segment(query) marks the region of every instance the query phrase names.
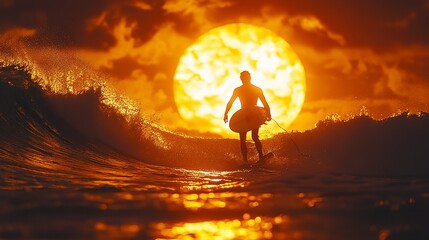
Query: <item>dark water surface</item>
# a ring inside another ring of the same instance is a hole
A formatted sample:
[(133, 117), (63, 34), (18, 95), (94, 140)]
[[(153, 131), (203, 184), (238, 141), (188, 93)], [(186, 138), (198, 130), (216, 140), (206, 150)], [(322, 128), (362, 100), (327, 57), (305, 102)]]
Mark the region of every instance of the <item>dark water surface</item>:
[(208, 239), (215, 237), (219, 239), (426, 239), (428, 235), (426, 230), (429, 210), (429, 178), (396, 178), (362, 177), (346, 175), (310, 175), (259, 169), (234, 171), (205, 171), (177, 169), (136, 164), (132, 167), (119, 165), (97, 170), (98, 175), (85, 178), (51, 172), (49, 177), (41, 178), (31, 174), (3, 174), (0, 195), (0, 237), (5, 238), (71, 238), (76, 239), (91, 238), (104, 239), (108, 238), (127, 239), (183, 239), (187, 238)]

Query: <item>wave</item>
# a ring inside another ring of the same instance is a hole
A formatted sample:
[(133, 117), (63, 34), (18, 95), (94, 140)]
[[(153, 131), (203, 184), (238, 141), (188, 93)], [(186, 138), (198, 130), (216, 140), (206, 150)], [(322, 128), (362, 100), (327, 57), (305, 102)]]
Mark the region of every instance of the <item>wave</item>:
[(77, 93), (57, 94), (48, 89), (44, 89), (34, 81), (29, 73), (23, 70), (18, 66), (10, 66), (1, 68), (0, 76), (1, 120), (2, 141), (11, 143), (15, 146), (22, 146), (22, 149), (13, 149), (18, 152), (26, 152), (28, 145), (36, 146), (40, 145), (40, 141), (45, 142), (49, 141), (51, 145), (60, 145), (64, 148), (72, 148), (76, 145), (101, 145), (109, 148), (121, 154), (153, 164), (179, 167), (205, 169), (229, 169), (236, 168), (238, 152), (231, 147), (230, 140), (210, 139), (202, 139), (182, 136), (162, 130), (158, 127), (150, 123), (138, 114), (132, 115), (125, 115), (113, 107), (102, 103), (103, 95), (100, 88), (92, 89)]
[[(84, 169), (94, 161), (102, 165), (113, 156), (121, 161), (135, 161), (164, 166), (194, 169), (219, 170), (236, 170), (242, 164), (238, 140), (234, 139), (213, 139), (185, 136), (165, 130), (144, 118), (137, 112), (130, 114), (106, 103), (106, 94), (99, 85), (76, 92), (56, 92), (40, 83), (28, 70), (28, 66), (16, 65), (4, 65), (0, 70), (0, 158), (11, 165), (45, 168), (50, 164), (39, 159), (53, 156), (69, 169)], [(265, 167), (285, 171), (299, 171), (315, 173), (322, 172), (380, 176), (393, 175), (429, 175), (429, 141), (429, 115), (425, 113), (413, 114), (404, 113), (380, 121), (374, 120), (367, 116), (359, 116), (347, 121), (321, 121), (315, 129), (302, 132), (283, 133), (263, 141), (265, 151), (272, 151), (275, 157), (269, 160)], [(249, 154), (253, 156), (249, 161), (256, 161), (256, 151), (249, 141)]]
[[(429, 171), (429, 141), (429, 113), (411, 114), (407, 112), (402, 113), (382, 120), (375, 120), (365, 114), (346, 121), (336, 121), (328, 120), (320, 121), (315, 129), (301, 133), (286, 134), (280, 135), (269, 141), (278, 144), (293, 140), (296, 145), (300, 147), (299, 151), (290, 144), (281, 150), (286, 154), (300, 158), (304, 157), (310, 159), (312, 163), (318, 166), (316, 170), (326, 170), (337, 173), (379, 176), (390, 176), (399, 175), (404, 176), (427, 175)], [(305, 157), (300, 151), (305, 153)]]

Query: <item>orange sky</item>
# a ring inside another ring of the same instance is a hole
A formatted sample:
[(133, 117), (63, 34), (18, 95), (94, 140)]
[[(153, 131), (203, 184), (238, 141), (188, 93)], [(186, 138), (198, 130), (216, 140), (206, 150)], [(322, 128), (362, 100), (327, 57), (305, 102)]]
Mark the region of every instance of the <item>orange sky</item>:
[[(306, 99), (301, 113), (289, 129), (294, 130), (311, 129), (318, 120), (337, 113), (343, 119), (360, 112), (364, 105), (372, 117), (383, 118), (402, 110), (419, 111), (429, 111), (428, 97), (429, 93), (429, 0), (359, 1), (344, 1), (340, 0), (314, 1), (271, 0), (263, 1), (191, 0), (145, 1), (134, 0), (124, 1), (62, 1), (0, 0), (0, 41), (23, 41), (33, 47), (55, 47), (87, 62), (90, 66), (106, 75), (111, 83), (121, 92), (137, 101), (144, 113), (163, 120), (163, 125), (173, 125), (179, 121), (173, 94), (173, 76), (181, 54), (201, 35), (215, 27), (230, 23), (248, 23), (269, 29), (285, 39), (294, 49), (304, 65), (307, 81)], [(220, 119), (224, 113), (219, 113)]]

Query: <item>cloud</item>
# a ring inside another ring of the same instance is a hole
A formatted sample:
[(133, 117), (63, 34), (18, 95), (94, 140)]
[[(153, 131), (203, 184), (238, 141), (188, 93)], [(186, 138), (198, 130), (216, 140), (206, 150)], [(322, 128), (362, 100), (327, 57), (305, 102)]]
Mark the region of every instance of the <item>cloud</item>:
[[(298, 48), (297, 50), (304, 61), (310, 80), (316, 81), (316, 78), (323, 78), (326, 82), (322, 83), (331, 87), (336, 86), (342, 89), (342, 94), (347, 93), (346, 88), (338, 86), (343, 82), (348, 84), (353, 89), (348, 93), (359, 97), (359, 90), (362, 89), (353, 83), (360, 83), (365, 84), (361, 87), (370, 87), (382, 79), (388, 79), (395, 75), (392, 71), (404, 73), (418, 73), (412, 78), (422, 83), (426, 82), (425, 76), (428, 76), (429, 71), (424, 67), (429, 60), (428, 48), (420, 48), (398, 49), (389, 53), (381, 54), (369, 49), (352, 49), (340, 48), (333, 50), (321, 52), (306, 48)], [(378, 97), (380, 96), (370, 94), (372, 92), (368, 92), (363, 96)], [(347, 82), (347, 80), (355, 80), (352, 82)], [(411, 75), (407, 78), (411, 81)], [(321, 85), (318, 89), (324, 89)], [(398, 96), (402, 96), (397, 90)], [(406, 84), (413, 84), (413, 82), (409, 82)], [(337, 96), (334, 93), (331, 97)]]
[(143, 1), (136, 0), (132, 2), (131, 5), (136, 7), (142, 10), (153, 10), (153, 7), (149, 4)]
[(387, 77), (386, 81), (384, 81), (384, 87), (389, 89), (397, 95), (400, 96), (409, 103), (410, 103), (408, 108), (414, 109), (418, 106), (422, 107), (427, 104), (427, 96), (429, 96), (429, 90), (427, 82), (423, 82), (420, 77), (413, 76), (413, 74), (408, 72), (404, 70), (393, 67), (392, 68), (386, 67), (384, 70)]
[(227, 0), (167, 0), (162, 7), (166, 14), (166, 20), (172, 22), (176, 22), (175, 26), (177, 30), (181, 33), (189, 36), (196, 37), (201, 34), (219, 25), (218, 21), (213, 21), (212, 17), (215, 12), (220, 11), (229, 7), (233, 5), (233, 1)]
[(346, 41), (343, 36), (330, 30), (322, 23), (320, 21), (318, 18), (311, 16), (297, 16), (291, 18), (287, 20), (288, 22), (291, 26), (297, 26), (301, 28), (303, 30), (309, 32), (314, 32), (319, 33), (326, 34), (326, 37), (332, 40), (342, 46), (345, 45)]
[(124, 17), (113, 29), (112, 33), (115, 38), (115, 44), (105, 51), (84, 49), (77, 51), (78, 55), (85, 60), (95, 68), (107, 73), (112, 83), (119, 91), (136, 100), (145, 114), (160, 113), (164, 111), (170, 112), (175, 109), (173, 90), (173, 80), (176, 62), (171, 59), (178, 59), (183, 50), (190, 44), (190, 40), (176, 32), (173, 23), (166, 23), (159, 27), (158, 31), (142, 45), (132, 34), (138, 23), (128, 23)]
[(101, 67), (112, 68), (114, 61), (127, 57), (134, 59), (139, 65), (157, 65), (165, 62), (170, 58), (172, 54), (177, 54), (176, 49), (184, 49), (190, 41), (185, 37), (180, 35), (175, 32), (173, 24), (166, 24), (160, 27), (158, 31), (152, 35), (150, 39), (141, 45), (139, 39), (134, 37), (133, 32), (138, 27), (138, 23), (128, 23), (124, 17), (113, 29), (112, 33), (116, 43), (108, 49), (104, 51), (83, 50), (81, 53), (82, 57), (85, 57), (97, 67)]
[[(213, 0), (147, 1), (129, 0), (118, 2), (113, 0), (99, 1), (89, 1), (79, 0), (65, 3), (53, 0), (41, 0), (37, 2), (27, 1), (2, 1), (3, 7), (0, 11), (0, 31), (5, 31), (9, 28), (14, 27), (32, 28), (38, 30), (37, 38), (66, 47), (80, 47), (102, 49), (106, 49), (114, 44), (114, 37), (111, 31), (124, 17), (129, 23), (138, 23), (131, 34), (143, 45), (156, 32), (158, 27), (168, 22), (175, 22), (175, 28), (182, 34), (197, 36), (210, 28), (235, 21), (267, 18), (267, 12), (274, 17), (285, 16), (283, 24), (290, 25), (301, 35), (301, 40), (310, 39), (316, 37), (319, 42), (330, 40), (341, 45), (347, 44), (351, 47), (369, 47), (375, 50), (385, 51), (399, 45), (408, 44), (420, 44), (427, 45), (429, 41), (429, 31), (425, 31), (429, 23), (429, 10), (427, 1), (420, 0), (412, 1), (400, 0), (387, 3), (380, 1), (354, 1), (350, 2), (337, 0), (319, 1), (282, 1), (278, 0), (264, 1), (245, 1)], [(327, 42), (319, 47), (327, 47)]]
[(0, 42), (5, 43), (14, 44), (19, 42), (23, 39), (29, 38), (32, 37), (37, 34), (37, 31), (35, 29), (18, 27), (13, 27), (15, 28), (11, 28), (1, 34), (0, 35)]
[[(342, 36), (350, 47), (369, 47), (379, 51), (384, 51), (396, 46), (396, 45), (418, 43), (419, 44), (428, 44), (429, 36), (423, 25), (428, 25), (428, 16), (429, 12), (426, 6), (427, 2), (422, 0), (410, 1), (402, 0), (386, 3), (382, 1), (342, 1), (338, 0), (318, 1), (286, 1), (277, 0), (273, 1), (235, 1), (231, 7), (217, 12), (218, 17), (216, 19), (220, 21), (225, 18), (230, 20), (234, 20), (244, 16), (257, 18), (261, 16), (261, 12), (269, 8), (272, 15), (286, 15), (292, 18), (299, 16), (311, 16), (316, 19), (326, 27), (329, 31)], [(395, 28), (385, 27), (388, 25), (402, 20), (414, 15), (415, 17), (409, 19), (409, 28)]]
[(194, 15), (196, 19), (203, 15), (207, 14), (207, 13), (216, 9), (222, 9), (233, 5), (232, 1), (222, 0), (167, 0), (163, 6), (163, 8), (169, 13), (179, 13), (185, 15)]
[(0, 9), (0, 32), (13, 27), (19, 27), (36, 29), (38, 34), (34, 36), (34, 42), (43, 45), (55, 45), (61, 47), (71, 47), (75, 48), (80, 47), (96, 49), (105, 49), (114, 44), (114, 37), (112, 34), (111, 29), (115, 26), (125, 17), (128, 22), (138, 22), (138, 27), (134, 29), (133, 36), (143, 42), (148, 39), (156, 30), (157, 24), (163, 21), (163, 16), (160, 4), (156, 2), (149, 4), (144, 1), (132, 0), (128, 0), (119, 2), (114, 0), (98, 1), (86, 1), (82, 0), (70, 1), (41, 0), (36, 2), (27, 0), (21, 1), (13, 1), (5, 7)]

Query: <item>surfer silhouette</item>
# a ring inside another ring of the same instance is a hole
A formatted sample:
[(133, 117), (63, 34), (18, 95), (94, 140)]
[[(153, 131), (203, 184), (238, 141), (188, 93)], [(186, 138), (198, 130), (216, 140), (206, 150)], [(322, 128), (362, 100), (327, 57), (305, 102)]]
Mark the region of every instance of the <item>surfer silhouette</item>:
[[(226, 109), (224, 115), (224, 122), (227, 123), (228, 121), (228, 113), (237, 97), (239, 98), (241, 104), (241, 108), (244, 109), (251, 107), (256, 107), (259, 98), (262, 103), (265, 110), (264, 118), (261, 123), (256, 125), (258, 126), (251, 130), (252, 134), (252, 138), (255, 144), (259, 157), (260, 162), (264, 157), (262, 149), (262, 144), (260, 140), (258, 135), (259, 129), (261, 124), (267, 120), (270, 121), (271, 117), (270, 108), (267, 102), (263, 93), (262, 89), (252, 84), (251, 83), (251, 75), (248, 71), (244, 71), (240, 73), (240, 78), (242, 82), (242, 86), (235, 88), (231, 97), (229, 101), (226, 106)], [(245, 163), (247, 163), (247, 154), (246, 139), (247, 131), (239, 131), (240, 140), (240, 144), (242, 156)], [(253, 117), (257, 118), (257, 116), (250, 116), (251, 118)]]

